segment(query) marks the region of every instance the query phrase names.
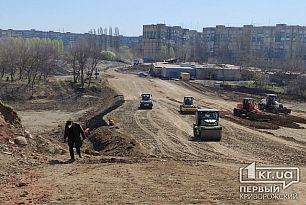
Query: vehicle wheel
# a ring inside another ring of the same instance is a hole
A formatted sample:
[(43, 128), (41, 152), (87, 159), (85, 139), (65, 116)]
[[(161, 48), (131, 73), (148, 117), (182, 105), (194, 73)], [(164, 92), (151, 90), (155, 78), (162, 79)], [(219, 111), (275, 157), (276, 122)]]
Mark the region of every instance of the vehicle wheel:
[(194, 129), (194, 138), (199, 138), (199, 135), (196, 129)]
[(241, 113), (239, 109), (234, 108), (234, 116), (240, 117), (241, 115)]
[(273, 114), (278, 114), (278, 112), (277, 108), (273, 108), (273, 112), (272, 110)]
[(237, 116), (237, 110), (238, 109), (234, 108), (233, 113), (234, 116)]

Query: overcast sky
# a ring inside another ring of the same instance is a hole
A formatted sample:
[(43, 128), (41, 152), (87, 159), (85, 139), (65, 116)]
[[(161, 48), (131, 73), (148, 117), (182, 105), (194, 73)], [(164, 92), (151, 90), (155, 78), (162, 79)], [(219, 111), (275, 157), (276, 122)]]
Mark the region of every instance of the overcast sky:
[(265, 25), (274, 25), (278, 23), (282, 23), (306, 26), (306, 0), (192, 0), (152, 0), (148, 1), (144, 0), (75, 0), (0, 0), (0, 29), (32, 29), (48, 31), (67, 31), (81, 33), (88, 32), (91, 28), (106, 27), (119, 27), (121, 35), (135, 36), (142, 35), (142, 25), (149, 24), (164, 23), (168, 25), (178, 25), (185, 28), (194, 29), (201, 31), (203, 27), (213, 26), (221, 24), (228, 26), (241, 26), (247, 24), (252, 24), (256, 26)]

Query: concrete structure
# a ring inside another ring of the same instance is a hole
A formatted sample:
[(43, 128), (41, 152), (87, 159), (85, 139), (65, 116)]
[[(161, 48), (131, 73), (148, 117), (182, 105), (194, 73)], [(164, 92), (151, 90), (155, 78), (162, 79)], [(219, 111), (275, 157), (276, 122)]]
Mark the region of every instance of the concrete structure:
[(269, 61), (276, 62), (282, 62), (290, 60), (302, 60), (306, 61), (306, 26), (299, 26), (282, 24), (278, 24), (275, 26), (263, 26), (257, 27), (250, 25), (245, 25), (242, 27), (226, 27), (222, 25), (219, 25), (215, 27), (203, 28), (203, 36), (206, 46), (207, 44), (206, 51), (210, 57), (215, 57), (220, 59), (224, 62), (228, 62), (234, 64), (256, 64), (258, 65), (260, 60), (264, 60), (262, 67)]
[(191, 77), (195, 78), (196, 74), (196, 72), (195, 68), (188, 64), (181, 64), (183, 65), (175, 64), (170, 64), (163, 62), (158, 62), (153, 64), (152, 65), (152, 69), (155, 76), (170, 79), (177, 79), (181, 78), (181, 73), (188, 73), (190, 76)]
[(191, 78), (192, 77), (195, 78), (196, 76), (196, 69), (191, 67), (183, 67), (179, 65), (169, 65), (164, 67), (163, 66), (161, 74), (163, 78), (175, 79), (179, 79), (181, 77), (181, 73), (189, 73)]
[[(175, 57), (183, 60), (196, 60), (202, 62), (206, 62), (210, 59), (225, 63), (263, 67), (267, 65), (271, 65), (281, 67), (283, 63), (296, 62), (301, 62), (306, 64), (306, 26), (279, 24), (275, 26), (262, 26), (256, 27), (252, 25), (245, 25), (242, 27), (227, 27), (223, 25), (219, 25), (212, 27), (203, 28), (202, 32), (185, 29), (178, 26), (167, 26), (164, 24), (158, 24), (154, 25), (143, 25), (142, 53), (144, 61), (154, 62)], [(173, 49), (175, 56), (166, 56), (163, 49)]]
[(236, 81), (241, 79), (241, 71), (240, 66), (228, 65), (227, 64), (223, 65), (205, 64), (207, 65), (200, 65), (196, 66), (196, 79), (203, 80), (221, 80), (232, 81)]
[(138, 49), (138, 46), (140, 49), (140, 46), (142, 38), (141, 36), (137, 37), (136, 37), (120, 36), (120, 45), (124, 46), (128, 46), (129, 48)]
[(190, 75), (190, 77), (200, 80), (217, 80), (236, 81), (241, 79), (241, 67), (233, 65), (225, 64), (215, 65), (217, 64), (206, 64), (202, 65), (196, 64), (169, 64), (165, 62), (159, 62), (152, 64), (152, 69), (151, 73), (154, 73), (155, 76), (164, 78), (173, 79), (182, 78), (182, 73), (186, 73)]
[[(200, 39), (201, 33), (196, 31), (182, 28), (179, 26), (167, 26), (164, 24), (155, 24), (157, 25), (152, 24), (152, 25), (143, 25), (142, 49), (142, 53), (143, 59), (147, 62), (154, 62), (166, 59), (176, 57), (180, 57), (180, 51), (184, 45), (195, 43)], [(169, 56), (165, 55), (163, 48), (168, 50), (169, 52)], [(171, 49), (175, 52), (175, 56), (171, 56), (172, 51), (170, 51)]]
[[(54, 40), (61, 40), (65, 46), (67, 45), (74, 44), (80, 37), (93, 36), (97, 38), (97, 42), (102, 46), (105, 48), (110, 47), (115, 48), (119, 46), (120, 44), (120, 36), (111, 36), (103, 34), (99, 35), (86, 33), (83, 34), (67, 32), (63, 33), (61, 32), (47, 31), (38, 31), (33, 29), (29, 30), (16, 30), (10, 29), (6, 30), (0, 29), (0, 38), (3, 37), (11, 37), (32, 38), (46, 38)], [(135, 40), (137, 39), (133, 38), (129, 39), (130, 38), (125, 38), (125, 42), (126, 42), (128, 46), (132, 46)]]

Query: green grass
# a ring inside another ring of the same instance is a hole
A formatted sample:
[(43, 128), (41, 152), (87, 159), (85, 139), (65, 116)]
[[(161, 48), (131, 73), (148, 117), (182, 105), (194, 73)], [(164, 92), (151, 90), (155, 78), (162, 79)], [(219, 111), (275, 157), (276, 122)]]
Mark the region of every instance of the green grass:
[(283, 94), (287, 93), (286, 92), (286, 88), (285, 87), (272, 85), (273, 86), (268, 86), (268, 88), (267, 89), (272, 91), (276, 93)]
[(12, 111), (14, 111), (14, 109), (10, 104), (8, 101), (0, 101), (0, 104), (4, 107)]
[[(10, 102), (4, 101), (0, 101), (0, 104), (6, 109), (10, 112), (13, 113), (17, 113), (15, 109), (8, 103)], [(20, 120), (19, 116), (16, 117)]]
[(274, 92), (280, 94), (285, 94), (286, 92), (286, 87), (284, 86), (280, 86), (271, 84), (267, 84), (259, 85), (254, 84), (254, 81), (225, 81), (224, 84), (227, 85), (231, 86), (232, 88), (236, 88), (240, 86), (242, 86), (250, 88), (254, 88), (265, 89), (265, 90)]

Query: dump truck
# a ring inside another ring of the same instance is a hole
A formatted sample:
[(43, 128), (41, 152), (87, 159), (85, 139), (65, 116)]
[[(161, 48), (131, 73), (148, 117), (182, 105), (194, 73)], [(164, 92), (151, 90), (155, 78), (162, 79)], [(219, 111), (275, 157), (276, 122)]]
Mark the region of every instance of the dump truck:
[(185, 96), (183, 100), (183, 102), (180, 106), (180, 111), (182, 114), (186, 114), (189, 113), (193, 114), (195, 113), (197, 108), (194, 103), (194, 98), (191, 96)]
[(152, 109), (153, 107), (152, 96), (153, 95), (148, 93), (145, 93), (141, 94), (140, 106), (138, 107), (141, 109)]
[(282, 113), (287, 114), (291, 113), (291, 109), (289, 109), (281, 104), (279, 99), (276, 94), (267, 94), (266, 97), (259, 102), (258, 107), (260, 110), (273, 113), (275, 114)]
[(201, 139), (205, 141), (220, 141), (222, 136), (222, 128), (219, 124), (219, 111), (215, 109), (197, 109), (196, 111), (195, 118), (195, 122), (193, 126), (194, 133), (194, 137), (197, 138)]
[(242, 103), (238, 103), (234, 109), (233, 110), (233, 115), (239, 117), (245, 117), (251, 120), (267, 120), (269, 119), (267, 115), (266, 115), (257, 108), (256, 105), (255, 100), (252, 98), (244, 98), (242, 101)]

